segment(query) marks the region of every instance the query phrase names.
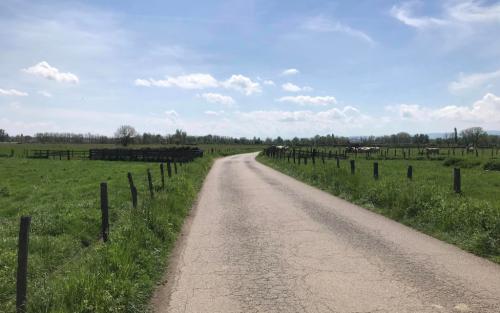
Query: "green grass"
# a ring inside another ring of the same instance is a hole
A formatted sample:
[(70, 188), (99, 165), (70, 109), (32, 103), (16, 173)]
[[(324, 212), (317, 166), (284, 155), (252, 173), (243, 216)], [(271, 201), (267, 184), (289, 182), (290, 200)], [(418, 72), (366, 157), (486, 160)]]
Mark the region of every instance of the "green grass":
[[(166, 190), (158, 190), (154, 200), (150, 200), (146, 185), (146, 169), (151, 168), (155, 185), (160, 186), (159, 164), (121, 162), (39, 160), (16, 158), (0, 158), (0, 312), (15, 312), (15, 280), (17, 261), (17, 239), (20, 215), (32, 215), (29, 247), (28, 312), (145, 312), (151, 295), (164, 269), (166, 260), (184, 220), (213, 161), (213, 156), (206, 156), (179, 168), (179, 174), (166, 181)], [(106, 244), (99, 240), (100, 219), (99, 182), (108, 181), (110, 212), (110, 241)], [(131, 207), (129, 190), (126, 174), (132, 172), (139, 194), (139, 207), (136, 211)]]
[[(22, 144), (0, 143), (0, 158), (11, 157), (12, 153), (14, 157), (21, 158), (25, 157), (25, 154), (30, 150), (72, 150), (79, 151), (88, 150), (94, 148), (124, 148), (120, 145), (108, 144)], [(237, 144), (229, 145), (203, 144), (197, 146), (205, 151), (207, 154), (211, 154), (212, 149), (214, 150), (214, 154), (219, 156), (230, 155), (237, 153), (251, 152), (263, 150), (264, 146), (262, 145), (241, 145)], [(138, 149), (136, 148), (159, 147), (173, 147), (176, 145), (138, 145), (134, 144), (127, 147), (127, 148)]]
[[(271, 159), (261, 154), (257, 157), (259, 161), (300, 180), (420, 230), (441, 239), (457, 245), (466, 250), (500, 263), (500, 171), (485, 171), (482, 166), (467, 166), (461, 169), (462, 183), (462, 194), (453, 193), (453, 167), (446, 166), (443, 161), (417, 160), (376, 160), (379, 164), (379, 180), (373, 178), (373, 161), (359, 156), (356, 160), (356, 174), (351, 176), (349, 161), (341, 159), (341, 168), (337, 168), (335, 160), (326, 161), (325, 165), (319, 159), (314, 166), (309, 158), (308, 165), (288, 163), (286, 159)], [(407, 180), (406, 173), (408, 165), (413, 165), (413, 180)]]

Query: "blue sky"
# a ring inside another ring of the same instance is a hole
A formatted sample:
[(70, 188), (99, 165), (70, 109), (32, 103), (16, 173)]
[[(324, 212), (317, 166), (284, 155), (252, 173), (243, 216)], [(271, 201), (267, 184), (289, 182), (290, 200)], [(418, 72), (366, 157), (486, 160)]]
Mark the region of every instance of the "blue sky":
[(3, 0), (0, 4), (0, 127), (11, 133), (33, 134), (40, 131), (69, 132), (89, 132), (111, 135), (120, 124), (131, 124), (140, 132), (170, 133), (179, 127), (191, 134), (214, 134), (236, 136), (278, 136), (287, 137), (334, 133), (340, 135), (375, 135), (403, 131), (411, 133), (449, 131), (456, 127), (482, 126), (487, 129), (500, 129), (500, 2), (473, 0), (411, 1), (368, 0), (346, 1), (24, 1)]

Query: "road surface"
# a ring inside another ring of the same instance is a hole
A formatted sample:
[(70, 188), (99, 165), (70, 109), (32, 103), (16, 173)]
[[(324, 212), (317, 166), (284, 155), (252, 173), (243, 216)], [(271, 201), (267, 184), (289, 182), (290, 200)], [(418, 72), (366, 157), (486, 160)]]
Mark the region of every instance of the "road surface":
[(400, 313), (435, 312), (500, 312), (500, 266), (475, 256), (383, 217), (290, 178), (255, 161), (255, 154), (243, 154), (217, 160), (206, 179), (197, 204), (185, 226), (184, 233), (174, 253), (165, 285), (158, 289), (153, 301), (156, 312), (394, 312)]

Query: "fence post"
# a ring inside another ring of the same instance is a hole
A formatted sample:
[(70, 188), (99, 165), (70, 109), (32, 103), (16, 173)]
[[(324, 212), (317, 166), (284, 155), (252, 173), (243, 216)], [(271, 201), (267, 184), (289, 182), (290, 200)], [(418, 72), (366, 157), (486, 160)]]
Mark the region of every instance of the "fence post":
[(154, 198), (154, 194), (152, 178), (151, 173), (149, 169), (147, 169), (148, 186), (149, 188), (151, 198)]
[(132, 203), (135, 210), (137, 207), (137, 202), (138, 204), (137, 197), (137, 190), (135, 186), (132, 186), (131, 192), (132, 196)]
[(413, 172), (413, 168), (410, 164), (410, 166), (408, 166), (407, 173), (407, 178), (411, 180), (412, 180)]
[(28, 255), (29, 229), (31, 220), (31, 216), (22, 216), (20, 222), (20, 226), (18, 242), (18, 265), (17, 270), (16, 293), (16, 313), (22, 313), (26, 312), (27, 288), (27, 277)]
[(355, 160), (350, 160), (350, 162), (351, 174), (354, 175), (355, 173)]
[(165, 188), (165, 184), (164, 169), (164, 165), (162, 162), (160, 165), (161, 181), (162, 187), (160, 188), (164, 189)]
[(336, 160), (337, 169), (338, 168), (340, 168), (340, 159), (337, 155)]
[(103, 181), (100, 185), (100, 191), (101, 213), (101, 233), (103, 241), (106, 242), (108, 241), (109, 223), (108, 202), (108, 198), (107, 183)]
[(373, 165), (373, 174), (375, 180), (376, 178), (376, 181), (379, 177), (379, 173), (378, 162), (374, 162)]
[(454, 189), (455, 193), (461, 193), (461, 179), (460, 168), (454, 168)]
[(173, 163), (174, 161), (174, 172), (177, 176), (178, 172), (177, 167), (177, 163), (174, 159)]
[(171, 178), (172, 174), (171, 165), (171, 161), (169, 158), (167, 161), (167, 169), (168, 177)]
[(127, 175), (129, 183), (129, 186), (131, 193), (133, 207), (136, 208), (137, 206), (137, 195), (134, 196), (134, 190), (135, 188), (135, 193), (137, 192), (134, 184), (132, 174), (129, 172), (128, 171)]

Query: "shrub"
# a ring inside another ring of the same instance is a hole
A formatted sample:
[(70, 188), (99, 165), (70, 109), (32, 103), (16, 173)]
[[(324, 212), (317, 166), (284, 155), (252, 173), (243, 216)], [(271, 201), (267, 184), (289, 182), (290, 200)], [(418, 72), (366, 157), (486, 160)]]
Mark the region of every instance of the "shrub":
[(493, 160), (485, 163), (483, 167), (485, 171), (486, 170), (500, 171), (500, 161), (498, 160)]
[(481, 162), (477, 160), (473, 160), (465, 159), (454, 157), (449, 157), (451, 158), (446, 158), (443, 163), (444, 166), (453, 166), (463, 168), (472, 168), (480, 165), (482, 163)]

